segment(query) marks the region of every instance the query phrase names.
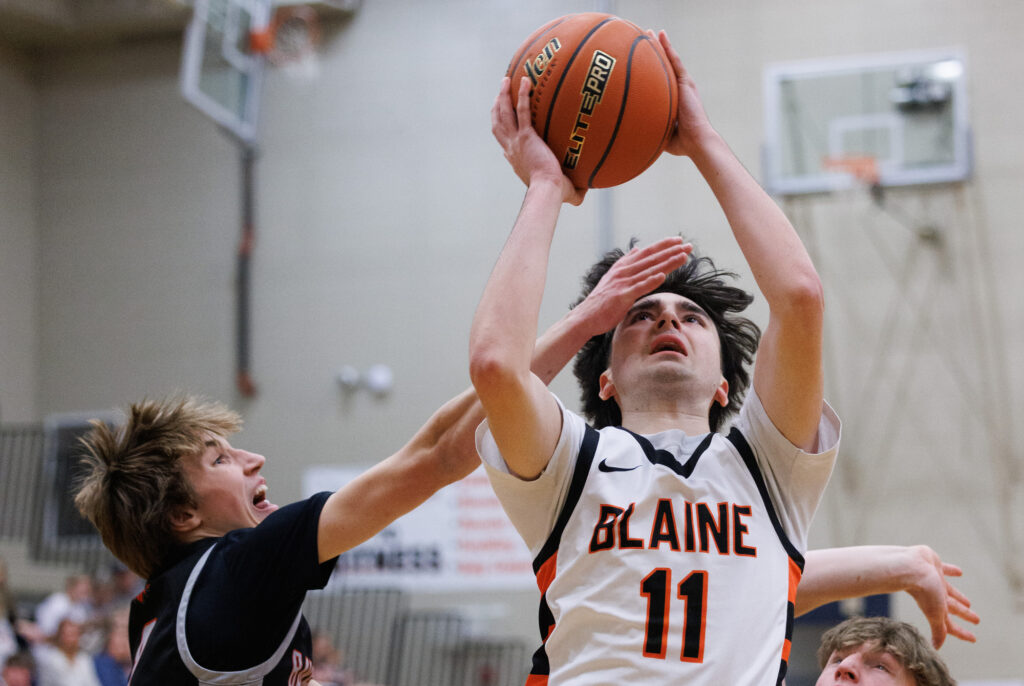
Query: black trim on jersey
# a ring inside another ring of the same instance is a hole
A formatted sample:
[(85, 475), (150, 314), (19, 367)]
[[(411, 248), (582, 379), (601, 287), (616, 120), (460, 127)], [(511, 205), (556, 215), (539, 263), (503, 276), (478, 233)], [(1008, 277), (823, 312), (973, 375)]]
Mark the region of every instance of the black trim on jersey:
[(655, 448), (647, 438), (619, 426), (636, 440), (648, 459), (653, 464), (657, 464), (667, 467), (680, 476), (687, 478), (692, 474), (700, 458), (709, 447), (713, 438), (716, 434), (712, 432), (707, 435), (693, 452), (685, 464), (680, 464), (673, 454), (668, 451)]
[(788, 665), (787, 661), (783, 659), (781, 661), (778, 678), (777, 676), (776, 686), (784, 686), (785, 682), (785, 677), (788, 671)]
[(533, 562), (533, 569), (535, 574), (539, 572), (544, 563), (557, 552), (563, 532), (581, 496), (595, 456), (600, 434), (589, 425), (585, 425), (585, 433), (577, 459), (572, 478), (565, 501), (554, 526), (543, 546)]
[[(753, 479), (766, 508), (770, 520), (781, 543), (789, 556), (798, 566), (802, 573), (804, 567), (804, 557), (792, 544), (785, 532), (769, 494), (764, 478), (750, 445), (738, 428), (733, 427), (727, 437), (738, 451)], [(787, 602), (787, 609), (785, 633), (785, 640), (792, 641), (794, 627), (795, 609), (793, 602)], [(783, 686), (785, 677), (788, 671), (788, 661), (783, 658), (780, 663), (776, 686)]]
[[(553, 529), (533, 562), (533, 570), (536, 575), (545, 563), (556, 554), (565, 528), (581, 496), (595, 457), (600, 434), (589, 425), (585, 425), (584, 437), (577, 458), (567, 495)], [(550, 671), (549, 661), (545, 648), (545, 644), (554, 622), (554, 618), (546, 599), (546, 592), (541, 596), (538, 617), (539, 627), (542, 643), (533, 656), (533, 665), (530, 673), (536, 675), (548, 675)]]
[(768, 491), (765, 481), (750, 445), (738, 428), (733, 427), (727, 437), (737, 450), (751, 474), (765, 506), (770, 520), (786, 552), (797, 564), (802, 572), (804, 568), (804, 557), (789, 539), (782, 525)]
[[(795, 604), (788, 601), (787, 606), (786, 631), (786, 640), (792, 641), (792, 639), (795, 623)], [(780, 659), (780, 665), (779, 674), (777, 679), (776, 686), (784, 686), (785, 681), (785, 677), (788, 671), (788, 661), (785, 659)]]

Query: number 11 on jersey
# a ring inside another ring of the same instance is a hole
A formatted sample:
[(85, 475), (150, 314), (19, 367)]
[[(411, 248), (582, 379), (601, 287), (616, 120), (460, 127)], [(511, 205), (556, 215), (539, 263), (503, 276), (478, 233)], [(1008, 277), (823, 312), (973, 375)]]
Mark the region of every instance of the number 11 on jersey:
[[(666, 648), (669, 625), (668, 621), (672, 587), (671, 570), (666, 568), (656, 568), (642, 580), (640, 594), (647, 599), (647, 617), (643, 653), (645, 657), (664, 659), (666, 655)], [(682, 649), (680, 659), (685, 662), (702, 663), (703, 657), (705, 626), (705, 613), (708, 571), (695, 570), (678, 584), (676, 597), (684, 600), (685, 606)]]

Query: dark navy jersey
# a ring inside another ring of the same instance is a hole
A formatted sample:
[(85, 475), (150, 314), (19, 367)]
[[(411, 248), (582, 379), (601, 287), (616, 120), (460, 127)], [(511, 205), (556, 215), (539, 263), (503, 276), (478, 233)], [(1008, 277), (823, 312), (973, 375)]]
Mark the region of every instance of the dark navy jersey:
[(207, 684), (261, 686), (292, 686), (306, 683), (312, 673), (310, 628), (300, 613), (306, 591), (325, 587), (337, 559), (318, 563), (317, 530), (320, 513), (330, 493), (324, 492), (272, 512), (258, 527), (236, 530), (221, 538), (204, 539), (182, 547), (163, 568), (147, 582), (145, 590), (132, 602), (129, 632), (134, 665), (130, 682), (134, 686), (153, 684), (168, 686)]

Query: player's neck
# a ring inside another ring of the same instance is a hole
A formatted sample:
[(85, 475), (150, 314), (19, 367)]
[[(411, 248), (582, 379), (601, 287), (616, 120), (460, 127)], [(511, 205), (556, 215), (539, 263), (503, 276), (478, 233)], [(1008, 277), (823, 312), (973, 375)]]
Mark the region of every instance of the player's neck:
[(681, 430), (688, 435), (698, 435), (710, 432), (708, 415), (704, 414), (695, 414), (677, 411), (653, 410), (634, 410), (623, 412), (622, 426), (631, 431), (638, 434), (652, 434), (674, 429)]
[(710, 425), (708, 411), (711, 403), (709, 399), (682, 392), (677, 388), (652, 385), (641, 386), (642, 393), (622, 394), (616, 398), (622, 415), (622, 426), (635, 433), (644, 434), (651, 434), (674, 429), (683, 431), (688, 435), (708, 434)]

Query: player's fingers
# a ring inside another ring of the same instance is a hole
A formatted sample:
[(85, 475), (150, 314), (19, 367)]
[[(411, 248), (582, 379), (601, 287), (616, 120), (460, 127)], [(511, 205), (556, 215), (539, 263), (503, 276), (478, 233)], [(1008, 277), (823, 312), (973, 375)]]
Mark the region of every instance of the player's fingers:
[(948, 576), (952, 576), (959, 577), (963, 575), (962, 569), (956, 565), (949, 563), (944, 562), (942, 565), (942, 571), (943, 575)]
[(512, 118), (511, 103), (509, 93), (509, 85), (510, 79), (504, 76), (499, 92), (491, 109), (491, 122), (492, 132), (496, 137), (500, 137), (511, 122)]
[(942, 621), (938, 622), (932, 622), (931, 624), (932, 642), (935, 649), (939, 649), (945, 641), (947, 634), (947, 630), (946, 623)]
[(689, 257), (692, 247), (687, 245), (669, 245), (656, 252), (643, 256), (636, 260), (634, 269), (638, 271), (647, 271), (654, 270), (667, 273), (685, 264)]
[(639, 251), (645, 254), (649, 254), (661, 251), (668, 248), (685, 245), (682, 238), (678, 236), (668, 236), (660, 239), (644, 247)]
[(977, 637), (971, 631), (959, 626), (951, 621), (948, 621), (948, 634), (964, 641), (974, 643), (977, 641)]
[(640, 249), (633, 248), (630, 252), (619, 261), (627, 264), (630, 262), (638, 262), (656, 260), (680, 251), (692, 251), (692, 245), (683, 243), (681, 238), (677, 237), (670, 237), (661, 239), (651, 244)]
[(966, 608), (970, 607), (971, 603), (968, 597), (962, 592), (947, 581), (945, 583), (947, 595), (951, 601), (955, 601)]
[(980, 623), (980, 616), (967, 605), (954, 598), (949, 598), (947, 602), (948, 612), (966, 621), (976, 624)]
[(665, 31), (662, 30), (658, 32), (657, 38), (665, 51), (678, 76), (682, 77), (686, 71), (681, 58), (674, 48), (671, 44)]
[(530, 105), (529, 99), (530, 81), (527, 77), (522, 77), (520, 81), (516, 106), (516, 112), (518, 123), (520, 129), (531, 126)]

